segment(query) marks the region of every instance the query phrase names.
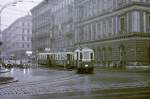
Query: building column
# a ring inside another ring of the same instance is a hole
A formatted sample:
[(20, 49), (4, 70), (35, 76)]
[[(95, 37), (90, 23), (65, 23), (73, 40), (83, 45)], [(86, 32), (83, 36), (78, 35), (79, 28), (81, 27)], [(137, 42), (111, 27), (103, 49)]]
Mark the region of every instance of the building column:
[(119, 30), (118, 29), (119, 27), (118, 16), (115, 17), (115, 22), (116, 26), (115, 24), (115, 30), (118, 35), (119, 31), (118, 33)]
[(146, 12), (144, 12), (143, 15), (143, 21), (144, 19), (143, 24), (144, 32), (146, 32)]
[(112, 23), (111, 32), (112, 30), (111, 35), (115, 34), (114, 33), (114, 21), (112, 16), (111, 22), (112, 20)]

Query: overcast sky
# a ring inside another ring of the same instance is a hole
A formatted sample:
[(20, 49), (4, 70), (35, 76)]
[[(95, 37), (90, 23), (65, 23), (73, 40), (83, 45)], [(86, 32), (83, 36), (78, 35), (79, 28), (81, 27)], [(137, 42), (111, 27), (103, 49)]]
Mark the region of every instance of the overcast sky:
[[(10, 6), (4, 9), (1, 15), (2, 17), (1, 18), (2, 24), (1, 22), (2, 26), (2, 30), (4, 30), (6, 28), (13, 22), (18, 18), (28, 14), (28, 13), (30, 10), (31, 9), (35, 6), (42, 1), (44, 0), (23, 0), (25, 1), (21, 3), (17, 3), (17, 5), (15, 6)], [(10, 2), (15, 1), (17, 0), (0, 0), (0, 9), (2, 4), (3, 5), (4, 5)], [(30, 2), (28, 1), (34, 1), (34, 3)]]

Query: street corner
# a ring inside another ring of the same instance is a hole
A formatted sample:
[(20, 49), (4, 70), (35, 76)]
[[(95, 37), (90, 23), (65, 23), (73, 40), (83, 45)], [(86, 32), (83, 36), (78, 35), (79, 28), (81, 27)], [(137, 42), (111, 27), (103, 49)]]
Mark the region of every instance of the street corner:
[(7, 77), (1, 76), (0, 79), (0, 86), (2, 84), (6, 84), (14, 82), (18, 82), (19, 81), (13, 78), (15, 77)]

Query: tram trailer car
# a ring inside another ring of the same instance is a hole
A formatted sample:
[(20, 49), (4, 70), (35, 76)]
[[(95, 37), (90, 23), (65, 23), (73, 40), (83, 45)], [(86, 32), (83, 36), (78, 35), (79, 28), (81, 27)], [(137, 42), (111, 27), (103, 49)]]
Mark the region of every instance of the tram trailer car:
[(94, 51), (92, 49), (88, 48), (82, 48), (84, 49), (79, 49), (75, 50), (74, 55), (75, 65), (76, 63), (77, 69), (77, 73), (93, 73), (94, 71)]
[(38, 56), (38, 64), (43, 65), (52, 65), (52, 60), (51, 56), (54, 54), (51, 53), (39, 53)]
[(74, 58), (74, 55), (73, 54), (75, 53), (71, 52), (57, 52), (59, 53), (55, 53), (55, 64), (58, 66), (65, 67), (63, 68), (69, 69), (73, 69), (74, 68), (73, 64), (74, 60), (73, 62)]
[(54, 66), (61, 67), (68, 69), (73, 69), (74, 68), (73, 63), (74, 63), (73, 59), (74, 57), (73, 52), (59, 52), (57, 53), (39, 53), (38, 56), (38, 63), (42, 65)]

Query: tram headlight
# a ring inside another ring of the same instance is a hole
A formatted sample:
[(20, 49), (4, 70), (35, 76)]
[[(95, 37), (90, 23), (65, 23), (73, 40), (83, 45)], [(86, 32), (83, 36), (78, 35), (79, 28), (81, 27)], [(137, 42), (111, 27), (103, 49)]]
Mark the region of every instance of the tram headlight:
[(88, 64), (85, 64), (85, 67), (88, 67)]

